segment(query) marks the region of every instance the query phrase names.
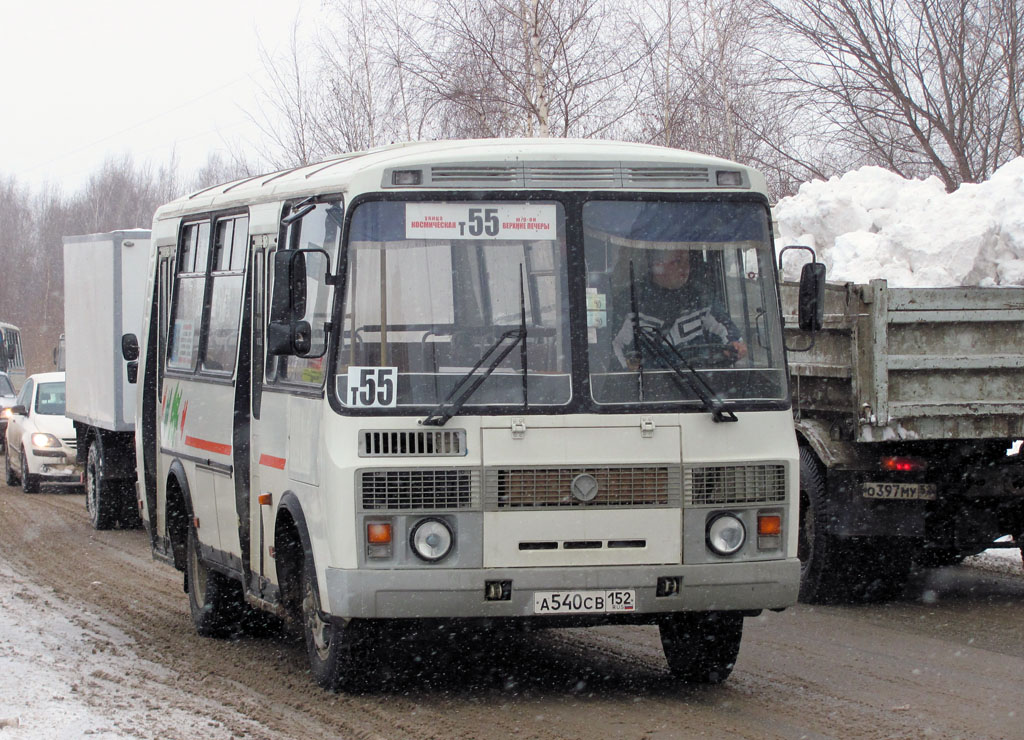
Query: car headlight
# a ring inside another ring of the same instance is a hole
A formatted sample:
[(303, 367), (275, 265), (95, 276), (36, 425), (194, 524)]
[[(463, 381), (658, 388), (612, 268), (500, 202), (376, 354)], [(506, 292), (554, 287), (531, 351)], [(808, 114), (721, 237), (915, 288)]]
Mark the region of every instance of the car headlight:
[(31, 439), (32, 445), (37, 448), (59, 448), (61, 445), (61, 441), (52, 434), (37, 432), (32, 434)]
[(439, 561), (448, 555), (454, 546), (454, 534), (448, 523), (438, 517), (423, 518), (415, 524), (410, 532), (410, 544), (415, 554), (424, 561), (431, 562)]
[(11, 419), (13, 415), (10, 408), (3, 408), (0, 412), (0, 418), (7, 420)]
[(742, 548), (746, 538), (745, 527), (737, 516), (725, 513), (714, 517), (708, 522), (706, 539), (709, 548), (717, 554), (725, 556), (734, 554)]

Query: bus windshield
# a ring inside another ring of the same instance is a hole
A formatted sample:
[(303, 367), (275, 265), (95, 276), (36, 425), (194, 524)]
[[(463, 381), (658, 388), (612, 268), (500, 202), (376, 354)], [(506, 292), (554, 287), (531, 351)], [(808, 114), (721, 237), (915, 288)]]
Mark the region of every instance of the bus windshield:
[(593, 200), (583, 205), (583, 226), (587, 279), (586, 302), (590, 388), (593, 401), (599, 404), (660, 404), (698, 401), (691, 377), (694, 369), (717, 396), (725, 400), (777, 400), (786, 398), (782, 338), (766, 208), (760, 203), (731, 201)]
[[(465, 399), (465, 406), (551, 406), (568, 404), (572, 396), (568, 286), (565, 252), (565, 215), (561, 203), (546, 201), (437, 202), (388, 200), (363, 202), (354, 209), (349, 232), (344, 314), (336, 365), (336, 392), (345, 406), (432, 406), (444, 402), (466, 378), (481, 382)], [(360, 369), (386, 369), (387, 376), (377, 376), (386, 392), (376, 393), (360, 380)]]

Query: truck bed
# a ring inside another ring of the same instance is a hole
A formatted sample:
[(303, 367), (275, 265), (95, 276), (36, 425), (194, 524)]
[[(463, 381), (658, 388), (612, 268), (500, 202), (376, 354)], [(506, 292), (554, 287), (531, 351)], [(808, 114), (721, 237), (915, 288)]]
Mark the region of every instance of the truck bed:
[[(1011, 439), (1024, 436), (1024, 287), (889, 288), (883, 279), (867, 284), (829, 284), (826, 290), (825, 325), (809, 351), (788, 353), (795, 409), (801, 417), (827, 420), (843, 438), (864, 442), (900, 440)], [(797, 284), (783, 283), (782, 299), (788, 347), (805, 347), (809, 336), (796, 330)]]

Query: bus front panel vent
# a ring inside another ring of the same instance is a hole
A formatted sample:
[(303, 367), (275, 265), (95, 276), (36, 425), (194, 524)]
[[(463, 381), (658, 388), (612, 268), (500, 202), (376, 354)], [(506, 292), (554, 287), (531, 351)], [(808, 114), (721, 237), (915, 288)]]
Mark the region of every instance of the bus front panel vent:
[(361, 430), (359, 437), (359, 448), (358, 453), (360, 457), (460, 457), (466, 455), (466, 431), (459, 429), (444, 430)]
[(479, 473), (474, 469), (428, 468), (424, 469), (382, 469), (361, 471), (357, 477), (360, 499), (363, 511), (439, 511), (462, 510), (474, 508), (479, 486)]

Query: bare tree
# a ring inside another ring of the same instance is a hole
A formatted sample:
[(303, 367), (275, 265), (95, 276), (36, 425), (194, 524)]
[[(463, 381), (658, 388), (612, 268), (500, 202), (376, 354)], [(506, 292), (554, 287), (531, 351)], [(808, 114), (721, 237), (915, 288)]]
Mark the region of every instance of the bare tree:
[(854, 148), (867, 154), (873, 160), (905, 176), (937, 173), (948, 189), (983, 179), (1006, 160), (1021, 154), (1021, 122), (1020, 73), (1023, 50), (1020, 36), (1022, 7), (1014, 0), (759, 0), (766, 17), (794, 40), (787, 53), (776, 58), (785, 65), (789, 79), (801, 87), (804, 100)]
[(284, 58), (274, 58), (265, 47), (259, 47), (263, 66), (269, 77), (269, 83), (261, 92), (265, 107), (252, 116), (252, 121), (267, 138), (270, 143), (258, 152), (275, 170), (315, 162), (322, 153), (317, 149), (315, 128), (319, 114), (317, 97), (309, 90), (314, 86), (315, 75), (311, 70), (307, 56), (299, 42), (299, 22), (297, 18), (293, 25), (289, 48)]

